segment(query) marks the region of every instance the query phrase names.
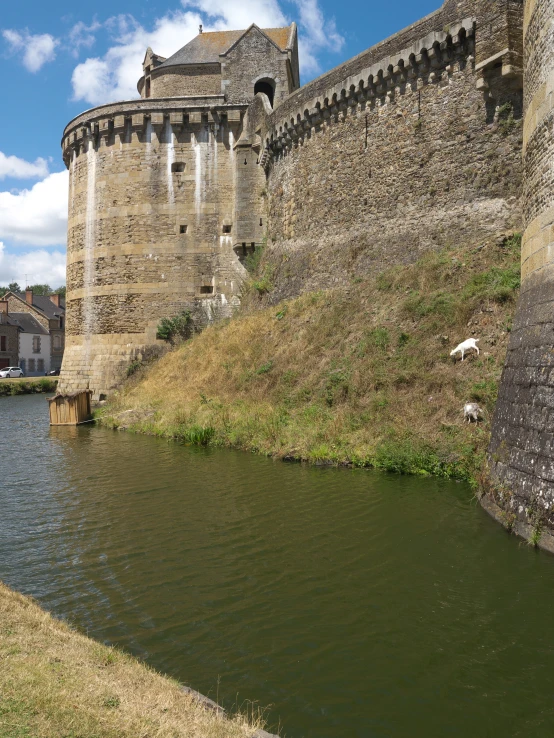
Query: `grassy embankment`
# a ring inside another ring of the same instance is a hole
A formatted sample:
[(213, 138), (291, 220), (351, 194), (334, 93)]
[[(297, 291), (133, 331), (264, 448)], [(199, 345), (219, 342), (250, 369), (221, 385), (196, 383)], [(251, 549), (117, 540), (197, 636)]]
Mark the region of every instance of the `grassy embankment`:
[[(318, 463), (351, 464), (404, 473), (432, 474), (473, 481), (481, 469), (519, 285), (520, 239), (518, 235), (492, 243), (427, 255), (414, 265), (401, 266), (374, 277), (354, 279), (349, 289), (311, 293), (264, 310), (243, 312), (234, 319), (216, 324), (175, 349), (153, 365), (140, 369), (100, 413), (101, 421), (108, 425), (178, 439), (191, 443), (207, 443)], [(480, 339), (481, 355), (455, 361), (448, 354), (461, 341), (472, 336)], [(477, 401), (485, 411), (483, 423), (463, 424), (462, 408), (466, 401)], [(256, 293), (271, 290), (271, 274), (267, 271), (252, 278), (248, 303)]]
[(178, 683), (157, 673), (124, 653), (95, 642), (53, 618), (30, 599), (12, 591), (0, 582), (0, 738), (7, 738), (163, 738), (251, 738), (259, 723), (238, 716), (231, 720), (203, 707), (189, 695), (182, 692)]
[(0, 397), (5, 396), (11, 396), (21, 394), (55, 392), (58, 382), (57, 378), (45, 377), (37, 377), (34, 378), (0, 379)]

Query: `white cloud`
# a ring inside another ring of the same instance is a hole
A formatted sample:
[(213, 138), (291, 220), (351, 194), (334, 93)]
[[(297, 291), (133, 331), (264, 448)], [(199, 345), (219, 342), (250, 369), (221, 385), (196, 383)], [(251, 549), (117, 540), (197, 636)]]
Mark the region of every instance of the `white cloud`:
[(65, 244), (66, 240), (68, 200), (68, 171), (63, 171), (49, 175), (30, 189), (0, 192), (0, 239), (27, 246), (37, 246), (41, 247)]
[(89, 58), (75, 68), (72, 77), (74, 100), (84, 100), (94, 105), (112, 101), (138, 98), (136, 84), (142, 73), (142, 63), (146, 49), (150, 45), (160, 55), (169, 56), (181, 47), (197, 34), (201, 16), (190, 12), (179, 12), (156, 20), (152, 31), (148, 32), (128, 16), (120, 16), (110, 21), (112, 28), (116, 27), (118, 34), (116, 45), (112, 46), (103, 57)]
[[(74, 100), (84, 100), (93, 105), (114, 101), (138, 98), (136, 84), (142, 73), (142, 63), (147, 46), (151, 46), (156, 53), (168, 57), (197, 35), (199, 23), (203, 23), (204, 31), (247, 28), (252, 22), (261, 27), (276, 27), (290, 24), (291, 19), (284, 12), (278, 0), (243, 0), (234, 4), (228, 0), (181, 0), (184, 10), (168, 14), (155, 20), (153, 30), (147, 30), (130, 15), (122, 15), (109, 19), (104, 25), (113, 34), (115, 42), (102, 57), (89, 58), (75, 68), (72, 77)], [(311, 74), (320, 71), (318, 56), (323, 51), (339, 51), (345, 39), (338, 33), (333, 19), (326, 19), (318, 4), (318, 0), (291, 0), (299, 10), (299, 30), (300, 62), (303, 73)]]
[(0, 151), (0, 180), (9, 177), (21, 179), (42, 178), (48, 176), (48, 164), (46, 160), (39, 157), (33, 162), (29, 162), (13, 155), (8, 156)]
[(228, 0), (180, 0), (185, 8), (195, 8), (199, 12), (206, 15), (213, 20), (214, 25), (218, 30), (231, 29), (244, 29), (254, 23), (261, 27), (276, 27), (288, 25), (290, 21), (286, 17), (276, 0), (241, 0), (241, 2), (228, 2)]
[(102, 24), (95, 20), (91, 24), (87, 26), (84, 22), (80, 21), (73, 26), (70, 31), (68, 37), (70, 50), (73, 56), (77, 56), (81, 48), (90, 48), (96, 41), (95, 33), (102, 28)]
[(66, 254), (60, 251), (49, 252), (43, 249), (20, 254), (7, 253), (5, 245), (0, 241), (0, 284), (5, 285), (15, 281), (23, 287), (26, 281), (30, 284), (48, 284), (54, 289), (65, 284), (66, 280)]
[(41, 34), (33, 35), (26, 29), (22, 31), (9, 30), (3, 30), (2, 35), (9, 44), (12, 52), (23, 52), (23, 64), (27, 70), (34, 73), (40, 70), (45, 63), (53, 61), (55, 57), (55, 50), (60, 41), (49, 34)]
[(299, 53), (301, 69), (305, 74), (314, 74), (322, 71), (317, 57), (321, 51), (339, 52), (344, 44), (344, 37), (338, 33), (334, 19), (326, 19), (316, 0), (294, 0), (300, 12), (299, 23)]

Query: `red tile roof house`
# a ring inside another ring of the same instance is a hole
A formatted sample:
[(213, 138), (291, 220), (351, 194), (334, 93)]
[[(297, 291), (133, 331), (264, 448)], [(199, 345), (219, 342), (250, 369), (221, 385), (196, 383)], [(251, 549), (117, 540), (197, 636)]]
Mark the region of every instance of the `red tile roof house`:
[[(23, 369), (28, 376), (37, 375), (61, 367), (65, 342), (65, 300), (56, 294), (47, 296), (35, 295), (29, 288), (25, 293), (7, 292), (2, 299), (8, 302), (8, 313), (11, 318), (15, 318), (21, 322), (18, 314), (30, 314), (45, 332), (37, 332), (32, 335), (43, 336), (40, 341), (41, 345), (40, 356), (36, 355), (28, 357), (20, 354), (20, 359), (35, 358), (35, 369), (31, 372), (28, 365)], [(41, 373), (37, 368), (38, 359), (44, 360), (44, 369)], [(26, 327), (23, 332), (29, 333), (33, 325), (24, 319)], [(44, 353), (43, 348), (47, 341), (49, 348), (47, 357)]]

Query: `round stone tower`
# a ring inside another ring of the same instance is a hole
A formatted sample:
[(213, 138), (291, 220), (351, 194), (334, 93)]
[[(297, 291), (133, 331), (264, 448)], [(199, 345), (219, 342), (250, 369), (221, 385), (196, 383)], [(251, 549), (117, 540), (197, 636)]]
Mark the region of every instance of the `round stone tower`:
[(490, 447), (490, 460), (493, 484), (488, 501), (496, 514), (503, 515), (498, 506), (525, 524), (545, 526), (554, 530), (554, 0), (526, 0), (524, 16), (524, 98), (525, 112), (523, 136), (524, 176), (523, 204), (525, 229), (522, 247), (522, 280), (521, 293), (500, 388)]
[(70, 185), (67, 260), (67, 310), (66, 343), (60, 388), (65, 391), (89, 386), (97, 397), (116, 385), (132, 360), (160, 350), (163, 344), (155, 338), (160, 318), (176, 316), (186, 309), (193, 310), (197, 323), (207, 322), (216, 311), (225, 313), (236, 301), (243, 270), (233, 247), (235, 153), (234, 141), (241, 118), (241, 110), (221, 108), (209, 117), (200, 110), (178, 110), (172, 100), (155, 105), (142, 103), (108, 106), (83, 115), (71, 124), (64, 139), (64, 155), (70, 171)]
[(238, 302), (241, 282), (245, 273), (241, 260), (261, 243), (265, 229), (262, 192), (263, 169), (259, 164), (255, 136), (240, 141), (246, 109), (260, 91), (277, 104), (299, 85), (295, 24), (285, 29), (261, 29), (254, 25), (245, 31), (202, 33), (167, 60), (148, 49), (138, 87), (143, 99), (100, 106), (77, 117), (66, 127), (62, 141), (63, 157), (70, 174), (67, 262), (67, 307), (66, 344), (60, 381), (60, 392), (91, 388), (96, 399), (118, 385), (131, 361), (161, 352), (166, 345), (155, 337), (159, 321), (190, 310), (196, 327), (229, 313)]

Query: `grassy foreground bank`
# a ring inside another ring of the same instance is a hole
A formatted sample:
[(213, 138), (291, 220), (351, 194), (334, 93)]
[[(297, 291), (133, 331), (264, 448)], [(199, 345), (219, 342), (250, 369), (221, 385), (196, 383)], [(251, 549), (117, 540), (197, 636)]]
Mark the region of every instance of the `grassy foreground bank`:
[(32, 600), (12, 591), (0, 582), (0, 738), (165, 738), (251, 738), (258, 726), (240, 717), (230, 720), (202, 707), (189, 695), (182, 692), (177, 682), (161, 675), (127, 655), (98, 643), (76, 632), (44, 611)]
[(56, 389), (58, 381), (56, 378), (42, 377), (34, 378), (0, 379), (0, 396), (11, 396), (21, 394), (43, 393), (54, 392)]
[[(100, 420), (108, 425), (198, 443), (228, 446), (280, 457), (306, 460), (315, 463), (351, 464), (404, 473), (431, 474), (473, 481), (483, 466), (491, 419), (519, 286), (520, 237), (516, 234), (486, 244), (425, 255), (414, 265), (402, 266), (370, 278), (356, 278), (348, 289), (310, 293), (270, 308), (245, 312), (233, 319), (213, 325), (152, 365), (139, 370), (101, 411)], [(468, 337), (480, 338), (480, 356), (470, 355), (462, 362), (450, 358), (450, 350)], [(464, 425), (462, 407), (467, 401), (477, 401), (485, 412), (482, 423)], [(270, 275), (265, 275), (262, 291), (259, 278), (251, 281), (248, 303), (256, 293), (271, 290)]]

